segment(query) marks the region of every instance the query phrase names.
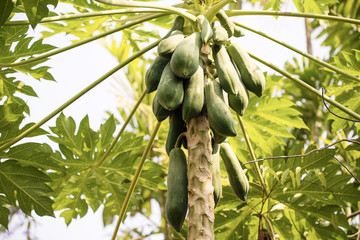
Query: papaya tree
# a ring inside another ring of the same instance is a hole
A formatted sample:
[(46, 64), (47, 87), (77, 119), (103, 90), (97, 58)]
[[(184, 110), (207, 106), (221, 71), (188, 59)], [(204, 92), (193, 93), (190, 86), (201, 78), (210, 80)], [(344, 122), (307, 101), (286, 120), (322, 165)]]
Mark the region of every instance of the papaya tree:
[[(148, 234), (139, 233), (144, 238), (160, 233), (167, 239), (359, 239), (360, 175), (360, 93), (360, 3), (352, 0), (290, 1), (298, 11), (283, 11), (284, 2), (279, 0), (232, 1), (228, 0), (202, 1), (178, 1), (171, 4), (165, 1), (81, 0), (3, 0), (0, 4), (0, 223), (7, 230), (14, 212), (20, 211), (26, 215), (55, 216), (56, 211), (68, 226), (74, 219), (85, 216), (90, 208), (95, 211), (102, 207), (104, 225), (115, 224), (111, 239), (134, 238), (131, 234), (120, 237), (119, 228), (127, 215), (143, 214), (147, 218), (152, 213), (151, 201), (156, 200), (161, 210), (159, 229)], [(118, 64), (35, 123), (28, 120), (31, 110), (26, 99), (37, 95), (30, 80), (54, 81), (50, 66), (51, 58), (100, 39), (109, 52), (116, 57)], [(116, 73), (122, 94), (117, 94), (122, 103), (117, 112), (109, 112), (97, 131), (91, 128), (89, 115), (77, 123), (72, 116), (66, 116), (64, 110)], [(242, 16), (255, 16), (259, 22), (265, 15), (280, 18), (304, 18), (306, 27), (307, 53), (243, 23)], [(243, 47), (242, 41), (249, 34), (288, 49), (298, 56), (287, 60), (284, 66), (277, 66)], [(315, 35), (328, 50), (325, 58), (314, 57), (310, 38)], [(59, 32), (76, 38), (66, 47), (57, 47), (50, 42)], [(243, 10), (243, 4), (258, 5), (259, 10)]]

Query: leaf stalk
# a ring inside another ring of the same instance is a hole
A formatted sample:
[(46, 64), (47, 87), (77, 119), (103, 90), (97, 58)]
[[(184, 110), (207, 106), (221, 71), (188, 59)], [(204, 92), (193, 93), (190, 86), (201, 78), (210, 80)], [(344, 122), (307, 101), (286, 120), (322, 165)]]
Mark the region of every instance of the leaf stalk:
[(262, 32), (251, 28), (235, 21), (233, 21), (234, 23), (235, 24), (242, 28), (246, 29), (271, 40), (295, 52), (303, 56), (308, 58), (313, 61), (330, 69), (339, 74), (341, 74), (349, 78), (358, 82), (360, 82), (360, 78), (359, 78), (348, 73), (326, 62), (312, 56), (312, 55), (302, 51), (276, 39), (270, 36), (269, 36)]
[(148, 154), (151, 149), (152, 146), (156, 135), (160, 127), (162, 122), (157, 122), (147, 145), (144, 151), (138, 166), (134, 175), (134, 177), (132, 181), (125, 197), (125, 199), (119, 214), (119, 218), (118, 219), (111, 239), (114, 240), (116, 239), (116, 236), (119, 229), (121, 223), (123, 219), (127, 208), (130, 201), (131, 196), (134, 191), (136, 185), (139, 178), (144, 165)]
[(359, 19), (355, 19), (337, 16), (326, 15), (322, 14), (302, 13), (289, 12), (279, 11), (254, 11), (234, 10), (227, 10), (226, 13), (229, 17), (231, 16), (252, 15), (266, 15), (277, 16), (296, 17), (309, 18), (320, 19), (331, 20), (344, 22), (353, 24), (360, 25), (360, 21)]
[(141, 95), (139, 99), (138, 100), (122, 126), (119, 132), (113, 140), (111, 144), (100, 160), (94, 167), (93, 169), (95, 170), (100, 166), (101, 166), (103, 162), (104, 162), (111, 151), (115, 146), (125, 129), (128, 124), (132, 118), (142, 101), (146, 95), (147, 94), (147, 90), (145, 90)]
[[(166, 13), (167, 12), (162, 10), (140, 9), (117, 9), (115, 10), (110, 10), (91, 12), (86, 13), (70, 14), (48, 17), (43, 18), (39, 23), (46, 23), (58, 21), (63, 21), (76, 19), (83, 18), (92, 17), (107, 16), (120, 14), (141, 13), (162, 13), (162, 12)], [(6, 26), (28, 25), (31, 23), (27, 20), (20, 20), (16, 21), (8, 21), (3, 25)]]
[(151, 8), (158, 9), (177, 14), (184, 17), (192, 22), (196, 22), (196, 18), (194, 15), (187, 12), (184, 9), (165, 5), (163, 4), (159, 4), (152, 2), (138, 2), (134, 1), (114, 0), (95, 0), (98, 2), (105, 4), (117, 6), (126, 7), (132, 7)]
[[(246, 130), (245, 125), (241, 117), (237, 114), (236, 113), (237, 118), (244, 136), (245, 140), (246, 143), (252, 160), (254, 161), (257, 159), (251, 143), (250, 139)], [(267, 190), (265, 182), (261, 173), (260, 167), (259, 166), (257, 162), (254, 162), (255, 168), (259, 179), (263, 190), (265, 194), (266, 196), (267, 194)]]
[(270, 63), (250, 53), (248, 53), (251, 57), (263, 64), (274, 70), (289, 79), (318, 96), (318, 97), (322, 98), (326, 101), (345, 113), (349, 115), (358, 120), (360, 120), (360, 115), (336, 101), (325, 95), (324, 95), (316, 89), (311, 86), (298, 78), (294, 77), (290, 73), (286, 71), (281, 69), (273, 64)]

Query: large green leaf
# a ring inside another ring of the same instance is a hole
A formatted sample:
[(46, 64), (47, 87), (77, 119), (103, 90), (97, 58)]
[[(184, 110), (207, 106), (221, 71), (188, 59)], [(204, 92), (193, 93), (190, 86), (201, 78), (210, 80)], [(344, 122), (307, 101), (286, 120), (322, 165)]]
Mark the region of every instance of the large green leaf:
[(3, 25), (9, 17), (14, 7), (14, 4), (12, 0), (4, 0), (0, 2), (0, 27), (4, 26)]
[(283, 138), (294, 138), (291, 132), (291, 128), (299, 128), (308, 129), (301, 117), (301, 113), (296, 109), (296, 105), (292, 102), (283, 98), (264, 96), (259, 99), (253, 95), (250, 99), (249, 105), (243, 117), (248, 135), (256, 147), (257, 157), (271, 155), (271, 143), (269, 139), (276, 142), (279, 145), (285, 145)]
[(57, 7), (58, 0), (23, 0), (23, 5), (25, 9), (26, 14), (29, 20), (32, 27), (33, 28), (40, 22), (42, 18), (47, 17), (49, 13), (48, 5), (52, 5), (53, 7)]
[(54, 216), (53, 210), (52, 208), (53, 200), (49, 198), (48, 194), (52, 192), (52, 190), (46, 183), (51, 181), (49, 177), (44, 173), (33, 167), (29, 166), (21, 166), (18, 162), (11, 160), (0, 163), (0, 192), (5, 195), (9, 203), (14, 205), (17, 203), (22, 211), (26, 214), (30, 215), (33, 209), (38, 215), (42, 216), (46, 215), (50, 216)]
[[(89, 120), (87, 116), (83, 119), (78, 128), (72, 118), (61, 114), (56, 121), (56, 126), (50, 128), (54, 135), (49, 136), (53, 141), (58, 143), (61, 153), (57, 152), (53, 157), (60, 165), (65, 167), (66, 171), (57, 173), (52, 175), (54, 188), (58, 190), (58, 194), (55, 199), (55, 209), (62, 211), (61, 216), (65, 218), (66, 223), (69, 224), (73, 218), (84, 216), (87, 213), (89, 205), (95, 212), (101, 204), (105, 204), (105, 209), (103, 213), (103, 219), (110, 219), (117, 214), (120, 209), (130, 182), (136, 169), (146, 143), (143, 137), (130, 132), (124, 132), (120, 139), (108, 156), (105, 162), (99, 165), (100, 161), (113, 140), (113, 135), (116, 128), (114, 117), (111, 116), (105, 123), (101, 125), (99, 131), (93, 131), (90, 127)], [(138, 183), (138, 187), (144, 187), (152, 190), (159, 189), (165, 190), (164, 180), (160, 176), (166, 171), (161, 165), (148, 161), (145, 165)], [(132, 205), (136, 205), (135, 194), (131, 202)]]

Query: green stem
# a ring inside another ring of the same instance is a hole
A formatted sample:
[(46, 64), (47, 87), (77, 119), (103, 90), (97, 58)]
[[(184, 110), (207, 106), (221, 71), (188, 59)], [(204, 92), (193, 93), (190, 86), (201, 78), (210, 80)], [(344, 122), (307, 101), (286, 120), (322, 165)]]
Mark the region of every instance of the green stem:
[(104, 162), (111, 151), (115, 146), (125, 129), (128, 124), (132, 118), (136, 111), (139, 106), (146, 95), (147, 94), (147, 90), (145, 90), (142, 94), (138, 100), (122, 126), (122, 127), (117, 135), (114, 139), (109, 147), (98, 163), (95, 165), (93, 169), (95, 170), (96, 169)]
[(288, 72), (284, 70), (283, 70), (276, 66), (250, 53), (248, 53), (251, 57), (265, 65), (269, 67), (278, 72), (284, 76), (310, 91), (319, 97), (324, 99), (326, 101), (345, 113), (349, 115), (358, 120), (360, 120), (360, 115), (351, 110), (338, 102), (325, 95), (321, 95), (323, 94), (308, 84), (297, 78), (293, 76)]
[(165, 10), (165, 11), (170, 12), (177, 14), (186, 18), (192, 22), (196, 22), (196, 17), (193, 15), (187, 12), (183, 9), (165, 5), (166, 4), (159, 4), (152, 2), (142, 2), (144, 1), (139, 2), (133, 1), (113, 0), (95, 0), (98, 2), (111, 5), (125, 7), (132, 7), (151, 8)]
[[(106, 16), (119, 14), (142, 13), (159, 13), (166, 12), (161, 10), (139, 9), (115, 9), (117, 10), (112, 10), (100, 11), (84, 13), (74, 14), (70, 14), (43, 18), (40, 22), (41, 23), (45, 23), (57, 21), (63, 21), (82, 18), (91, 17)], [(20, 20), (18, 21), (8, 21), (3, 25), (6, 26), (27, 25), (31, 24), (28, 20)]]
[(131, 62), (140, 56), (158, 45), (161, 40), (161, 38), (136, 53), (106, 73), (101, 77), (89, 85), (74, 96), (63, 104), (48, 115), (37, 123), (16, 137), (2, 145), (0, 148), (0, 152), (5, 150), (28, 135), (48, 121), (78, 99), (93, 88), (102, 82), (110, 76)]
[(299, 17), (310, 18), (321, 19), (339, 21), (360, 25), (360, 20), (356, 19), (348, 18), (337, 16), (332, 16), (320, 14), (304, 13), (287, 12), (277, 11), (253, 11), (233, 10), (227, 10), (229, 11), (225, 11), (228, 16), (232, 16), (251, 15), (265, 15), (295, 17)]
[(211, 7), (204, 15), (208, 20), (210, 23), (212, 20), (215, 16), (217, 12), (229, 3), (233, 1), (231, 0), (223, 0), (219, 2)]
[(134, 190), (142, 170), (146, 159), (154, 141), (156, 135), (160, 127), (161, 123), (162, 122), (157, 122), (157, 123), (150, 138), (148, 143), (144, 151), (136, 171), (134, 175), (134, 177), (131, 183), (126, 195), (121, 209), (119, 215), (112, 237), (112, 240), (115, 240), (118, 230), (126, 212), (126, 210), (130, 201), (131, 196)]
[(271, 40), (293, 51), (310, 59), (332, 70), (337, 73), (341, 74), (349, 78), (358, 82), (360, 82), (360, 78), (359, 78), (348, 73), (338, 68), (319, 59), (314, 57), (311, 55), (307, 53), (303, 52), (298, 49), (295, 48), (272, 37), (271, 37), (260, 31), (255, 30), (247, 26), (241, 24), (237, 22), (233, 21), (234, 23), (242, 28), (246, 29), (255, 33)]
[(114, 29), (97, 35), (92, 37), (75, 43), (70, 45), (63, 48), (57, 49), (55, 50), (39, 56), (18, 62), (10, 63), (0, 63), (0, 68), (5, 67), (14, 67), (27, 64), (33, 62), (41, 60), (60, 53), (85, 44), (101, 38), (113, 33), (114, 33), (141, 23), (149, 20), (163, 16), (165, 14), (156, 14), (154, 15), (145, 17), (142, 19), (126, 24), (123, 25)]
[(184, 137), (186, 137), (186, 134), (188, 133), (184, 132), (180, 134), (176, 140), (174, 147), (175, 148), (179, 148), (181, 139)]
[[(237, 114), (236, 114), (239, 123), (244, 136), (245, 141), (247, 145), (251, 158), (253, 161), (257, 159), (254, 151), (249, 137), (246, 130), (245, 125), (241, 117)], [(261, 172), (260, 168), (258, 164), (257, 165), (255, 161), (255, 168), (260, 181), (262, 187), (266, 195), (267, 195), (267, 189), (263, 178)]]

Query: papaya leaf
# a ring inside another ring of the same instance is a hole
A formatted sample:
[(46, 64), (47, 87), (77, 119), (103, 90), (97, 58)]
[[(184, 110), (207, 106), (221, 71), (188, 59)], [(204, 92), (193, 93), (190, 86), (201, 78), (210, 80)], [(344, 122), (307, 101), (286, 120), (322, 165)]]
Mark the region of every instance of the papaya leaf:
[(5, 196), (0, 196), (0, 225), (4, 226), (7, 230), (8, 227), (9, 219), (8, 215), (9, 217), (10, 212), (8, 208), (2, 206), (8, 204), (8, 202)]
[(37, 24), (41, 21), (41, 19), (48, 16), (49, 12), (48, 5), (52, 5), (53, 7), (57, 7), (58, 0), (23, 0), (23, 6), (24, 6), (27, 17), (29, 20), (32, 27), (33, 28), (35, 28)]
[[(329, 95), (335, 95), (336, 100), (355, 112), (360, 112), (360, 93), (359, 95), (360, 87), (355, 84), (347, 84), (343, 86), (329, 87), (330, 92)], [(353, 119), (352, 117), (335, 108), (332, 106), (327, 105), (330, 109), (335, 115), (329, 113), (327, 120), (333, 120), (331, 127), (333, 131), (337, 131), (343, 129), (344, 129), (348, 126), (353, 126), (354, 122), (347, 120), (348, 119)], [(346, 119), (342, 119), (337, 116), (343, 117), (341, 118), (348, 118)]]
[(12, 11), (14, 7), (14, 4), (12, 0), (5, 0), (0, 2), (0, 29), (9, 17), (10, 16)]
[(255, 96), (252, 96), (249, 102), (249, 105), (243, 117), (247, 131), (251, 141), (257, 146), (256, 153), (257, 156), (269, 156), (272, 151), (268, 142), (270, 138), (279, 145), (286, 145), (282, 138), (294, 138), (289, 128), (297, 128), (308, 129), (308, 128), (301, 118), (301, 113), (296, 108), (294, 103), (286, 99), (276, 97), (272, 98), (264, 96), (259, 99)]
[(29, 142), (29, 143), (20, 144), (15, 146), (11, 148), (6, 152), (0, 153), (0, 159), (8, 159), (15, 160), (22, 165), (27, 165), (35, 167), (40, 169), (47, 170), (51, 169), (54, 170), (61, 170), (60, 166), (52, 160), (52, 156), (53, 152), (51, 148), (46, 144), (42, 144)]
[[(75, 121), (70, 117), (60, 114), (56, 121), (56, 126), (49, 129), (54, 133), (48, 137), (59, 144), (60, 152), (56, 152), (53, 157), (56, 162), (67, 169), (59, 174), (52, 175), (54, 189), (58, 189), (59, 194), (55, 198), (54, 209), (61, 211), (61, 216), (65, 218), (65, 222), (69, 225), (73, 218), (81, 217), (85, 215), (90, 207), (95, 211), (104, 203), (105, 208), (103, 215), (104, 223), (108, 223), (108, 219), (117, 214), (120, 209), (130, 183), (136, 170), (139, 161), (146, 143), (145, 138), (130, 132), (124, 132), (106, 159), (101, 165), (97, 165), (100, 161), (114, 139), (113, 135), (116, 128), (114, 116), (110, 116), (105, 123), (100, 126), (100, 130), (96, 131), (91, 129), (88, 116), (85, 116), (77, 127)], [(146, 162), (138, 182), (137, 188), (143, 187), (152, 190), (159, 189), (166, 190), (163, 178), (161, 176), (165, 171), (164, 167), (151, 161)], [(136, 190), (130, 203), (132, 206), (137, 204), (138, 198)]]
[(0, 163), (0, 190), (3, 195), (5, 195), (9, 203), (14, 205), (18, 202), (19, 207), (25, 214), (30, 215), (33, 209), (40, 216), (48, 215), (49, 216), (54, 216), (53, 210), (52, 208), (53, 200), (47, 196), (53, 191), (46, 183), (51, 181), (49, 177), (43, 172), (31, 166), (22, 166), (17, 162), (12, 160), (8, 160)]
[(304, 0), (303, 6), (306, 13), (313, 13), (322, 14), (327, 12), (329, 8), (328, 9), (328, 5), (337, 3), (337, 0)]

